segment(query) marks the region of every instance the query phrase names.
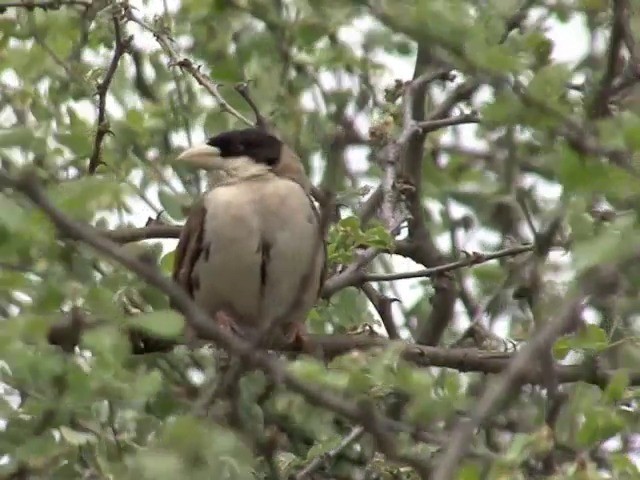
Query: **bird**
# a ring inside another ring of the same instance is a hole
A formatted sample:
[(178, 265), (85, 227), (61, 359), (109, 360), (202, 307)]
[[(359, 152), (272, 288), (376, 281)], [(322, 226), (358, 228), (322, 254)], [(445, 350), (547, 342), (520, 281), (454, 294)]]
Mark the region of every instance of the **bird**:
[(320, 214), (310, 194), (312, 186), (299, 157), (286, 143), (264, 129), (251, 127), (218, 133), (203, 144), (186, 149), (176, 159), (176, 163), (207, 171), (208, 190), (190, 209), (176, 248), (172, 277), (219, 326), (243, 337), (267, 325), (274, 327), (268, 336), (303, 346), (307, 344), (306, 317), (318, 300), (326, 273), (326, 246)]

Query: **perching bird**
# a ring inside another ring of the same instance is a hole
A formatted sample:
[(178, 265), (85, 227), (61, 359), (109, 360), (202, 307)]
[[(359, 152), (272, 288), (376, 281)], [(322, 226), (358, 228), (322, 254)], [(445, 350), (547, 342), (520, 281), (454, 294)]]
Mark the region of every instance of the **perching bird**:
[(304, 320), (318, 298), (325, 274), (326, 250), (319, 215), (309, 193), (311, 186), (298, 156), (282, 141), (260, 129), (249, 128), (225, 132), (211, 138), (203, 145), (190, 148), (177, 157), (177, 162), (208, 171), (209, 191), (192, 207), (180, 237), (175, 256), (173, 277), (218, 324), (242, 335), (250, 334), (269, 322), (276, 322), (275, 329), (268, 335), (281, 334), (291, 341), (305, 341)]

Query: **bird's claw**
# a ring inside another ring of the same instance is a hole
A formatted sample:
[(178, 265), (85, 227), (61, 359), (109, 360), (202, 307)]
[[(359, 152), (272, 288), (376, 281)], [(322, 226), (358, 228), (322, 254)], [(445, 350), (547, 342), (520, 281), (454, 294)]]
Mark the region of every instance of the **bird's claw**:
[(233, 316), (223, 310), (219, 310), (214, 316), (214, 320), (220, 328), (230, 333), (240, 336), (242, 332), (236, 321)]
[(305, 324), (298, 321), (290, 325), (285, 335), (286, 344), (291, 346), (297, 350), (307, 353), (313, 352), (312, 346)]

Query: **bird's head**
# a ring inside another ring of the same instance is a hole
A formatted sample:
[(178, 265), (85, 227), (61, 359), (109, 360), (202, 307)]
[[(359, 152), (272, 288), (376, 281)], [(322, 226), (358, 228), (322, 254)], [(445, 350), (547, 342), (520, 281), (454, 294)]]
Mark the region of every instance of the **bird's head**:
[(246, 129), (226, 131), (209, 138), (205, 144), (192, 147), (184, 151), (177, 157), (176, 161), (208, 172), (215, 183), (227, 180), (238, 180), (272, 173), (276, 175), (289, 178), (301, 184), (306, 190), (310, 190), (310, 183), (305, 173), (299, 157), (284, 143), (276, 137), (255, 127)]

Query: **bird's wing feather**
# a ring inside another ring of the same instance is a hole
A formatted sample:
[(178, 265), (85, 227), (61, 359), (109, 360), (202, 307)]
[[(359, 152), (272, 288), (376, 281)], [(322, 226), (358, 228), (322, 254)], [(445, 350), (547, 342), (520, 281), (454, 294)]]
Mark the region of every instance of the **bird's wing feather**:
[(201, 253), (203, 242), (204, 229), (203, 227), (206, 211), (202, 198), (192, 206), (185, 224), (182, 229), (179, 239), (175, 254), (172, 276), (173, 280), (183, 288), (192, 298), (194, 288), (191, 274), (196, 261)]
[(322, 265), (320, 269), (317, 296), (319, 298), (322, 292), (326, 278), (328, 266), (328, 256), (327, 245), (325, 236), (325, 232), (321, 230), (325, 227), (321, 223), (322, 219), (319, 211), (313, 200), (312, 195), (306, 195), (310, 204), (318, 226), (319, 235), (321, 236), (320, 241), (321, 245), (320, 246), (322, 258)]

